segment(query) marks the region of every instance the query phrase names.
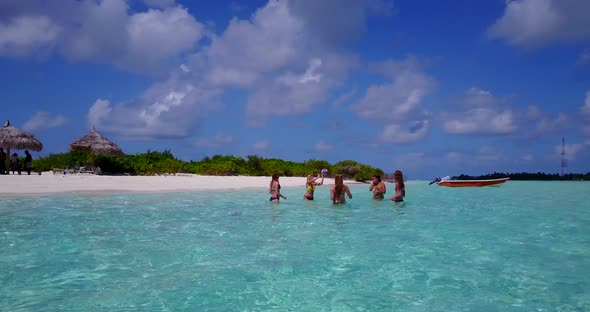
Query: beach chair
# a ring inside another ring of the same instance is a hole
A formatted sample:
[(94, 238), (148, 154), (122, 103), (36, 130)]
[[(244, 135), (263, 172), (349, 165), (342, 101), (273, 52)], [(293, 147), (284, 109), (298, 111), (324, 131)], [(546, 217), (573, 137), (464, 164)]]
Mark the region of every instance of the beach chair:
[(59, 174), (65, 174), (65, 169), (57, 168), (52, 168), (52, 171), (54, 175)]

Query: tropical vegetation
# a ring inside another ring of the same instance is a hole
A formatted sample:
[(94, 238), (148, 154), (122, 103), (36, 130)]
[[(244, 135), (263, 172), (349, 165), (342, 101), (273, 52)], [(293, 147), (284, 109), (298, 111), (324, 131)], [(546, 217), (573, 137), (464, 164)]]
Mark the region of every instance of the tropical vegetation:
[(322, 168), (328, 169), (329, 175), (342, 174), (345, 178), (360, 181), (370, 180), (374, 174), (384, 176), (384, 170), (350, 160), (341, 161), (331, 165), (328, 161), (311, 159), (304, 162), (297, 162), (271, 158), (264, 158), (257, 155), (249, 155), (245, 158), (233, 156), (216, 155), (204, 158), (200, 161), (185, 161), (178, 159), (168, 150), (162, 152), (149, 150), (145, 153), (130, 155), (111, 156), (103, 155), (95, 155), (88, 151), (71, 151), (64, 153), (54, 154), (34, 160), (33, 165), (36, 170), (45, 171), (55, 169), (74, 168), (78, 166), (85, 166), (100, 167), (102, 173), (116, 175), (148, 175), (186, 173), (205, 175), (222, 175), (269, 176), (276, 171), (282, 176), (305, 176), (309, 174), (318, 174)]
[(585, 174), (579, 173), (571, 173), (562, 175), (555, 173), (543, 173), (545, 172), (529, 173), (524, 172), (518, 173), (502, 173), (494, 172), (494, 173), (478, 176), (472, 176), (463, 174), (451, 178), (455, 179), (464, 180), (487, 179), (494, 179), (508, 177), (512, 180), (519, 180), (526, 181), (530, 180), (541, 181), (556, 181), (575, 180), (579, 180), (590, 181), (590, 172)]

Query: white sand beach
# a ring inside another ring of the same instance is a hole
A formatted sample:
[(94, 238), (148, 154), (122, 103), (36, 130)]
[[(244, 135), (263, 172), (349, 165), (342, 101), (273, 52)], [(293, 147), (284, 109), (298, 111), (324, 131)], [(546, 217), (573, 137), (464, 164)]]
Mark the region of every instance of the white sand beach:
[[(255, 188), (267, 188), (271, 179), (270, 177), (228, 176), (173, 175), (163, 176), (110, 176), (75, 174), (54, 174), (50, 172), (43, 172), (42, 175), (34, 174), (30, 175), (0, 175), (0, 195), (24, 195), (66, 193), (94, 193), (117, 192), (161, 192), (203, 190), (213, 190)], [(280, 177), (281, 187), (304, 187), (306, 178), (302, 177)], [(326, 178), (323, 184), (328, 185), (334, 184), (334, 179)], [(352, 181), (347, 181), (344, 183), (359, 183)]]

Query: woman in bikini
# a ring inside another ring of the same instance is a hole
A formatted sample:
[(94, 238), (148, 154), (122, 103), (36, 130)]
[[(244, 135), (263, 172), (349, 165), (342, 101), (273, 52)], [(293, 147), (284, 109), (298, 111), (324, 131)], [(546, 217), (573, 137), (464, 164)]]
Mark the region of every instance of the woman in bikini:
[(352, 199), (352, 195), (350, 191), (348, 186), (343, 183), (343, 179), (342, 175), (338, 174), (336, 175), (335, 176), (335, 183), (331, 188), (330, 197), (334, 205), (335, 204), (342, 204), (346, 203), (345, 194), (347, 195), (349, 199)]
[(404, 201), (405, 193), (405, 186), (403, 177), (403, 173), (399, 170), (396, 170), (394, 174), (394, 180), (396, 184), (395, 189), (396, 192), (394, 196), (390, 198), (388, 198), (396, 203), (400, 203)]
[(279, 181), (279, 174), (275, 172), (275, 173), (272, 174), (272, 179), (269, 186), (269, 193), (271, 194), (270, 201), (274, 203), (279, 203), (280, 199), (280, 198), (287, 199), (287, 197), (281, 194), (280, 191), (281, 187)]
[(380, 177), (379, 175), (375, 175), (374, 174), (372, 183), (369, 189), (369, 191), (373, 191), (373, 199), (384, 199), (384, 195), (386, 192), (386, 187), (385, 183), (382, 182)]
[[(304, 196), (304, 200), (314, 200), (314, 194), (315, 188), (316, 186), (323, 185), (324, 179), (323, 175), (321, 173), (316, 177), (312, 176), (314, 175), (309, 175), (307, 176), (306, 187), (306, 192)], [(320, 183), (316, 182), (317, 178), (318, 179), (321, 178)]]

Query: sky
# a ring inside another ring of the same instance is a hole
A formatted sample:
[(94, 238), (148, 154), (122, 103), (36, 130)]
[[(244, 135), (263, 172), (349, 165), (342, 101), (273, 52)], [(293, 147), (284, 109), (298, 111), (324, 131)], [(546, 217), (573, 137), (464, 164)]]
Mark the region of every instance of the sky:
[(127, 0), (1, 0), (0, 5), (0, 102), (3, 108), (0, 118), (9, 119), (12, 125), (36, 135), (45, 145), (37, 157), (68, 151), (69, 144), (94, 128), (130, 154), (169, 149), (178, 159), (197, 160), (217, 154), (240, 156), (254, 155), (296, 161), (319, 159), (334, 162), (351, 159), (389, 171), (402, 170), (408, 178), (430, 178), (435, 176), (500, 172), (559, 172), (563, 137), (570, 172), (590, 172), (590, 18), (590, 0), (457, 0), (449, 1), (427, 0), (255, 0), (243, 1)]

